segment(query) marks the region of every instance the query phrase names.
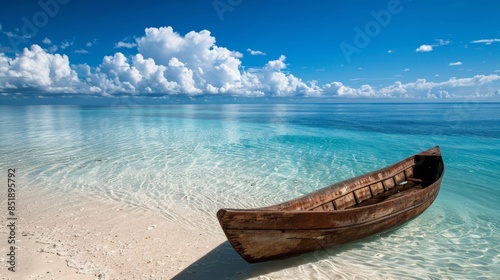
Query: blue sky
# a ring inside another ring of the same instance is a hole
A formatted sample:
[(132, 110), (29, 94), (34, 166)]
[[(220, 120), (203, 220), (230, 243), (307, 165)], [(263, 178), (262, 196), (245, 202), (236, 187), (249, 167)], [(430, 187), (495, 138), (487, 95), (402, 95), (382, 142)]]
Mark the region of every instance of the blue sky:
[(425, 1), (395, 0), (373, 1), (251, 1), (247, 0), (171, 1), (115, 1), (41, 0), (37, 1), (4, 1), (0, 6), (0, 92), (4, 98), (18, 98), (24, 96), (76, 96), (155, 95), (319, 96), (422, 98), (500, 98), (500, 5), (498, 1)]

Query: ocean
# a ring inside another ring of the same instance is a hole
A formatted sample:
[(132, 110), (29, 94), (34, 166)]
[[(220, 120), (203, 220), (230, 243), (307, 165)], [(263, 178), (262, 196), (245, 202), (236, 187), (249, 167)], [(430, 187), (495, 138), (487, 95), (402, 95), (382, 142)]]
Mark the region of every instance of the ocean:
[(335, 182), (380, 168), (437, 145), (441, 147), (446, 169), (440, 192), (435, 202), (421, 215), (400, 228), (343, 246), (304, 255), (300, 268), (294, 275), (300, 278), (361, 279), (373, 277), (384, 279), (495, 279), (500, 274), (500, 104), (469, 101), (454, 103), (421, 103), (259, 104), (209, 104), (138, 106), (127, 104), (113, 106), (0, 106), (0, 166), (6, 173), (8, 168), (15, 168), (17, 175), (23, 178), (23, 188), (37, 188), (51, 191), (54, 195), (78, 191), (90, 197), (124, 202), (137, 207), (151, 209), (180, 224), (214, 233), (221, 232), (215, 214), (219, 208), (249, 208), (275, 204), (307, 193)]

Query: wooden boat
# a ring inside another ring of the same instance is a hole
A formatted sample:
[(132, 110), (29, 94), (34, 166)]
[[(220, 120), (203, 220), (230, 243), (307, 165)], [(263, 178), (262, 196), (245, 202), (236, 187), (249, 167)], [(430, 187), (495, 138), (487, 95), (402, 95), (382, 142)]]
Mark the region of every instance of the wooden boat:
[(430, 206), (438, 194), (444, 171), (444, 166), (439, 147), (436, 146), (385, 168), (334, 184), (298, 198), (274, 206), (252, 209), (220, 209), (216, 215), (228, 240), (235, 250), (249, 263), (253, 263), (288, 257), (294, 255), (327, 247), (338, 245), (365, 237), (402, 224), (419, 215)]

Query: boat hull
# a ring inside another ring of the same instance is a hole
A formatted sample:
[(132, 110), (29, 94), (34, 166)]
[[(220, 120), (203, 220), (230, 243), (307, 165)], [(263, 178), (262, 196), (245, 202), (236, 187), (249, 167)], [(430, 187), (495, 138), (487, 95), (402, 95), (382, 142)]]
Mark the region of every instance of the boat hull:
[[(228, 240), (236, 251), (248, 262), (252, 263), (265, 261), (287, 257), (328, 247), (335, 246), (366, 237), (402, 224), (418, 216), (428, 208), (438, 195), (444, 169), (439, 152), (440, 171), (433, 177), (438, 177), (431, 183), (423, 187), (408, 189), (401, 189), (401, 191), (390, 190), (393, 194), (383, 201), (364, 206), (360, 200), (356, 197), (355, 201), (360, 201), (358, 205), (343, 209), (322, 210), (324, 207), (310, 206), (309, 202), (324, 194), (323, 190), (311, 194), (279, 205), (263, 208), (242, 210), (238, 209), (222, 209), (216, 214)], [(355, 185), (351, 192), (362, 190), (366, 184), (366, 176), (370, 178), (387, 170), (383, 169), (378, 171), (329, 186), (327, 192), (336, 193), (336, 190)], [(418, 158), (410, 158), (395, 165), (388, 167), (390, 174), (399, 174), (413, 164), (418, 165)], [(295, 203), (301, 206), (308, 204), (308, 209), (296, 210), (282, 210), (297, 207)], [(432, 157), (437, 158), (435, 150)], [(339, 199), (337, 194), (332, 200)], [(360, 181), (365, 183), (356, 185)], [(384, 176), (381, 181), (386, 180)]]

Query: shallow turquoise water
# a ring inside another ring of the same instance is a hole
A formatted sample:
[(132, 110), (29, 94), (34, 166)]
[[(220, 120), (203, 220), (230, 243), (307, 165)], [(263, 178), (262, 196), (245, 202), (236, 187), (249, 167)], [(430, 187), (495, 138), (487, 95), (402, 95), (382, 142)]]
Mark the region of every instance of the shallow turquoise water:
[[(440, 194), (434, 203), (425, 213), (398, 230), (356, 243), (347, 250), (337, 251), (325, 250), (309, 255), (312, 265), (301, 267), (301, 275), (336, 275), (349, 278), (360, 275), (384, 278), (413, 277), (417, 279), (464, 279), (493, 278), (500, 275), (500, 125), (500, 105), (469, 102), (453, 104), (273, 104), (233, 105), (180, 105), (101, 107), (43, 106), (10, 107), (0, 105), (0, 166), (4, 169), (14, 167), (24, 180), (24, 187), (49, 189), (55, 193), (77, 190), (91, 196), (116, 200), (159, 211), (171, 219), (214, 232), (220, 231), (214, 214), (220, 207), (255, 207), (281, 202), (335, 182), (379, 168), (436, 145), (440, 145), (446, 165), (446, 171)], [(182, 217), (180, 210), (191, 214)]]

